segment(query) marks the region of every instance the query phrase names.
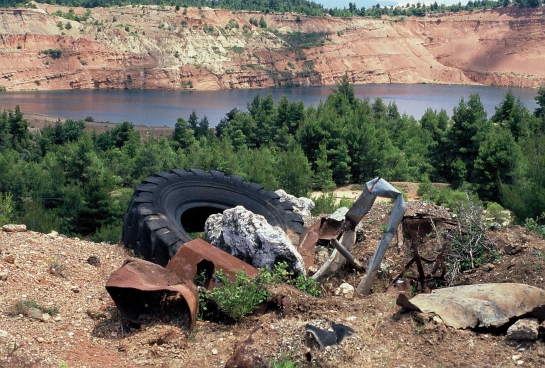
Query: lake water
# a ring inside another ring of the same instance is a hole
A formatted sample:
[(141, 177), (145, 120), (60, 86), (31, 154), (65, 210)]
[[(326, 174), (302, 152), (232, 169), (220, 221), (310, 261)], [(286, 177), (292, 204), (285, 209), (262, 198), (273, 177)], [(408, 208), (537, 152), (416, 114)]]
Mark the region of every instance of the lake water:
[[(136, 125), (161, 126), (173, 127), (178, 117), (188, 118), (194, 109), (199, 117), (207, 116), (212, 128), (234, 107), (247, 112), (247, 105), (258, 93), (262, 98), (271, 92), (276, 103), (283, 94), (291, 101), (303, 100), (305, 107), (312, 105), (317, 106), (320, 101), (325, 101), (335, 86), (326, 87), (299, 87), (283, 89), (226, 90), (216, 91), (164, 91), (142, 90), (76, 90), (54, 91), (32, 91), (0, 93), (0, 109), (14, 109), (18, 104), (23, 112), (36, 113), (72, 119), (82, 119), (91, 115), (95, 121), (118, 123), (129, 121)], [(354, 87), (356, 96), (360, 99), (381, 97), (386, 104), (394, 100), (400, 113), (405, 113), (419, 119), (428, 107), (438, 111), (444, 109), (450, 117), (454, 107), (458, 105), (461, 98), (467, 99), (471, 93), (478, 93), (489, 117), (494, 113), (494, 109), (503, 99), (509, 87), (480, 86), (424, 85), (404, 85), (386, 84), (384, 85), (363, 85)], [(535, 100), (537, 90), (528, 88), (513, 88), (512, 92), (532, 111), (537, 107)]]

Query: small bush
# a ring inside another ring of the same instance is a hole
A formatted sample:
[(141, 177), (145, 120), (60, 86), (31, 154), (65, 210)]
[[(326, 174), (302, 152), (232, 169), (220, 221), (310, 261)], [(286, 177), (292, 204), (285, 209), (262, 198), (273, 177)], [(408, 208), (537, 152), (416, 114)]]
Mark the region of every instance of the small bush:
[(224, 275), (222, 270), (215, 272), (215, 276), (222, 284), (222, 286), (205, 292), (205, 296), (214, 301), (220, 310), (230, 316), (232, 319), (237, 320), (244, 316), (253, 312), (259, 304), (263, 303), (268, 298), (269, 294), (262, 279), (257, 276), (253, 279), (247, 276), (244, 272), (240, 272), (235, 275), (235, 281), (232, 282)]
[(510, 219), (510, 217), (509, 212), (504, 209), (501, 205), (495, 202), (491, 202), (487, 204), (486, 213), (486, 218), (491, 222), (495, 222), (503, 225), (504, 223)]
[(121, 241), (122, 225), (118, 224), (108, 224), (106, 225), (102, 225), (91, 237), (92, 241), (100, 243), (101, 242), (112, 244), (119, 244)]
[(270, 367), (273, 368), (296, 368), (298, 367), (291, 356), (282, 353), (282, 356), (278, 359), (271, 361)]
[(525, 224), (525, 229), (530, 232), (531, 231), (535, 232), (540, 235), (545, 239), (545, 225), (541, 225), (539, 224), (539, 220), (544, 217), (545, 217), (545, 212), (541, 215), (543, 216), (539, 216), (535, 219), (529, 218), (526, 219)]
[(315, 206), (311, 213), (314, 215), (329, 214), (334, 212), (337, 209), (335, 197), (333, 192), (325, 192), (313, 199)]
[(43, 50), (42, 53), (43, 53), (50, 56), (51, 58), (56, 59), (60, 58), (62, 54), (62, 50), (56, 49), (46, 49), (48, 50)]
[(54, 275), (60, 275), (62, 276), (64, 271), (66, 270), (66, 263), (59, 259), (51, 259), (49, 262), (48, 267), (49, 273), (53, 274)]
[(13, 315), (17, 315), (21, 314), (23, 315), (27, 315), (30, 309), (33, 308), (39, 309), (42, 313), (46, 313), (50, 315), (55, 315), (59, 313), (59, 310), (57, 306), (48, 307), (46, 308), (40, 305), (35, 301), (31, 299), (27, 300), (18, 300), (11, 306), (9, 314)]
[[(272, 271), (262, 269), (259, 274), (252, 278), (248, 277), (244, 272), (240, 272), (235, 275), (235, 281), (231, 282), (224, 274), (222, 270), (216, 271), (214, 277), (223, 285), (212, 290), (206, 290), (200, 289), (199, 298), (200, 318), (202, 318), (202, 313), (208, 310), (208, 301), (211, 300), (215, 302), (219, 310), (235, 320), (239, 319), (245, 315), (252, 313), (261, 303), (265, 302), (270, 295), (266, 287), (284, 282), (295, 287), (300, 290), (314, 296), (321, 296), (321, 291), (317, 284), (312, 278), (306, 279), (304, 275), (300, 274), (295, 276), (293, 272), (288, 271), (288, 266), (286, 262), (281, 262), (275, 265)], [(204, 286), (206, 282), (206, 275), (204, 272), (197, 275), (194, 280), (194, 283), (199, 286)]]
[(458, 225), (457, 229), (441, 236), (446, 237), (447, 245), (447, 250), (446, 261), (448, 268), (446, 277), (449, 283), (452, 285), (463, 271), (475, 268), (475, 265), (488, 263), (500, 258), (500, 254), (498, 250), (489, 240), (487, 233), (487, 227), (483, 219), (483, 207), (466, 196), (466, 200), (460, 202), (455, 211), (457, 215), (457, 219)]
[(13, 218), (13, 206), (12, 195), (9, 193), (4, 194), (0, 193), (0, 226), (2, 226), (11, 222), (12, 222)]

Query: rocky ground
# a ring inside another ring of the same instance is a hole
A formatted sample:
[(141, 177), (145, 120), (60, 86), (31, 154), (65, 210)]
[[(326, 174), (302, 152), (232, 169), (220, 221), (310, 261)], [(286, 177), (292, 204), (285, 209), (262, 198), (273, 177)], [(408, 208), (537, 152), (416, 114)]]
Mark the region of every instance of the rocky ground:
[[(506, 328), (499, 329), (457, 330), (447, 327), (436, 319), (423, 318), (420, 313), (404, 311), (394, 303), (399, 292), (394, 288), (385, 288), (408, 257), (408, 250), (404, 246), (399, 254), (392, 245), (383, 260), (391, 265), (374, 284), (373, 295), (348, 297), (335, 295), (335, 290), (344, 282), (356, 286), (363, 275), (348, 268), (323, 283), (323, 296), (316, 298), (281, 286), (274, 293), (290, 297), (292, 307), (247, 317), (235, 324), (218, 321), (198, 321), (194, 330), (171, 322), (168, 316), (150, 316), (147, 324), (134, 328), (124, 321), (104, 288), (108, 276), (131, 256), (121, 246), (95, 243), (54, 233), (44, 234), (28, 231), (16, 232), (1, 230), (0, 238), (0, 367), (37, 366), (49, 367), (172, 366), (221, 367), (239, 350), (239, 357), (251, 360), (252, 366), (265, 365), (289, 355), (300, 366), (345, 367), (377, 366), (392, 367), (484, 367), (513, 366), (542, 367), (545, 363), (545, 343), (542, 337), (535, 341), (510, 341), (505, 338)], [(489, 233), (490, 240), (503, 252), (501, 258), (491, 264), (463, 273), (458, 283), (469, 284), (489, 282), (516, 282), (541, 287), (545, 273), (545, 241), (516, 225)], [(355, 246), (354, 253), (361, 262), (371, 256), (382, 235), (381, 226), (387, 223), (390, 203), (378, 203), (364, 220), (364, 238)], [(353, 328), (357, 332), (343, 341), (339, 348), (321, 348), (305, 334), (305, 324), (328, 328), (330, 321), (340, 322)], [(419, 201), (412, 208), (434, 209)], [(445, 209), (435, 209), (439, 215)]]

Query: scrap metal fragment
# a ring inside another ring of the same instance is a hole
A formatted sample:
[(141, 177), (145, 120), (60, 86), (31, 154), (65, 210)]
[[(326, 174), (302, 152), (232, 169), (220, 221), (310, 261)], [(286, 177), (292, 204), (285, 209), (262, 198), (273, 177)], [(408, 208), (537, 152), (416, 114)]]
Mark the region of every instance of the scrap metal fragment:
[(346, 217), (357, 224), (369, 210), (374, 202), (377, 196), (395, 199), (395, 203), (391, 212), (386, 232), (383, 236), (370, 262), (366, 273), (357, 288), (358, 292), (364, 295), (369, 295), (371, 291), (371, 287), (380, 267), (381, 262), (384, 256), (390, 242), (396, 233), (407, 207), (402, 195), (397, 189), (381, 178), (377, 178), (366, 183), (366, 185), (360, 196), (347, 214)]
[(420, 294), (409, 300), (406, 294), (400, 294), (397, 299), (397, 304), (404, 308), (428, 313), (432, 312), (436, 314), (449, 326), (459, 329), (470, 327), (499, 327), (509, 322), (510, 318), (517, 317), (528, 314), (542, 319), (545, 306), (545, 290), (524, 284), (510, 283), (503, 283), (499, 284), (488, 284), (466, 285), (434, 290), (431, 294)]
[(198, 273), (202, 272), (206, 272), (206, 282), (204, 286), (207, 288), (212, 288), (216, 286), (212, 281), (212, 276), (214, 272), (221, 269), (231, 281), (235, 281), (235, 274), (240, 271), (244, 272), (250, 277), (257, 275), (259, 270), (226, 252), (201, 239), (196, 239), (184, 244), (172, 258), (165, 268), (178, 276), (181, 280), (193, 280)]
[(334, 322), (331, 323), (333, 331), (325, 330), (309, 324), (308, 323), (305, 327), (306, 332), (309, 333), (320, 346), (323, 349), (329, 346), (339, 346), (344, 339), (344, 338), (355, 334), (355, 330), (348, 326), (341, 324), (337, 324)]
[(343, 256), (357, 271), (364, 272), (365, 270), (364, 268), (354, 256), (345, 248), (342, 245), (337, 239), (331, 239), (330, 243), (334, 246), (336, 250), (340, 252)]
[(150, 300), (158, 298), (166, 292), (173, 292), (181, 295), (185, 301), (190, 313), (191, 327), (195, 323), (198, 310), (198, 296), (197, 289), (191, 281), (187, 282), (182, 280), (173, 272), (153, 263), (139, 259), (132, 259), (126, 261), (122, 267), (112, 273), (106, 284), (106, 289), (124, 317), (131, 322), (138, 323), (140, 314), (144, 311), (147, 303)]

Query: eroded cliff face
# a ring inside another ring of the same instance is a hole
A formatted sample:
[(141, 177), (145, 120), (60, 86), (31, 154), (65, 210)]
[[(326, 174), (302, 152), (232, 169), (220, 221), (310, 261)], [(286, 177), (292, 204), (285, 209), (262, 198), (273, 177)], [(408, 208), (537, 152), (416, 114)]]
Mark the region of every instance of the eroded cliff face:
[[(333, 85), (347, 72), (354, 84), (377, 83), (421, 83), (506, 85), (534, 87), (545, 83), (545, 40), (543, 8), (523, 10), (512, 7), (488, 11), (436, 15), (424, 18), (386, 19), (315, 17), (302, 17), (298, 20), (296, 15), (264, 14), (269, 29), (263, 29), (250, 24), (250, 18), (259, 19), (262, 13), (190, 8), (177, 11), (171, 7), (139, 7), (93, 8), (87, 21), (78, 22), (53, 15), (59, 9), (66, 13), (68, 8), (37, 4), (38, 9), (0, 9), (0, 85), (9, 90), (36, 90), (109, 88), (152, 89), (184, 89), (207, 90), (238, 88), (254, 88), (289, 85)], [(281, 34), (296, 32), (327, 32), (323, 45), (306, 48), (288, 46)], [(76, 14), (83, 14), (86, 9), (74, 8)], [(60, 49), (60, 55), (47, 51)]]

